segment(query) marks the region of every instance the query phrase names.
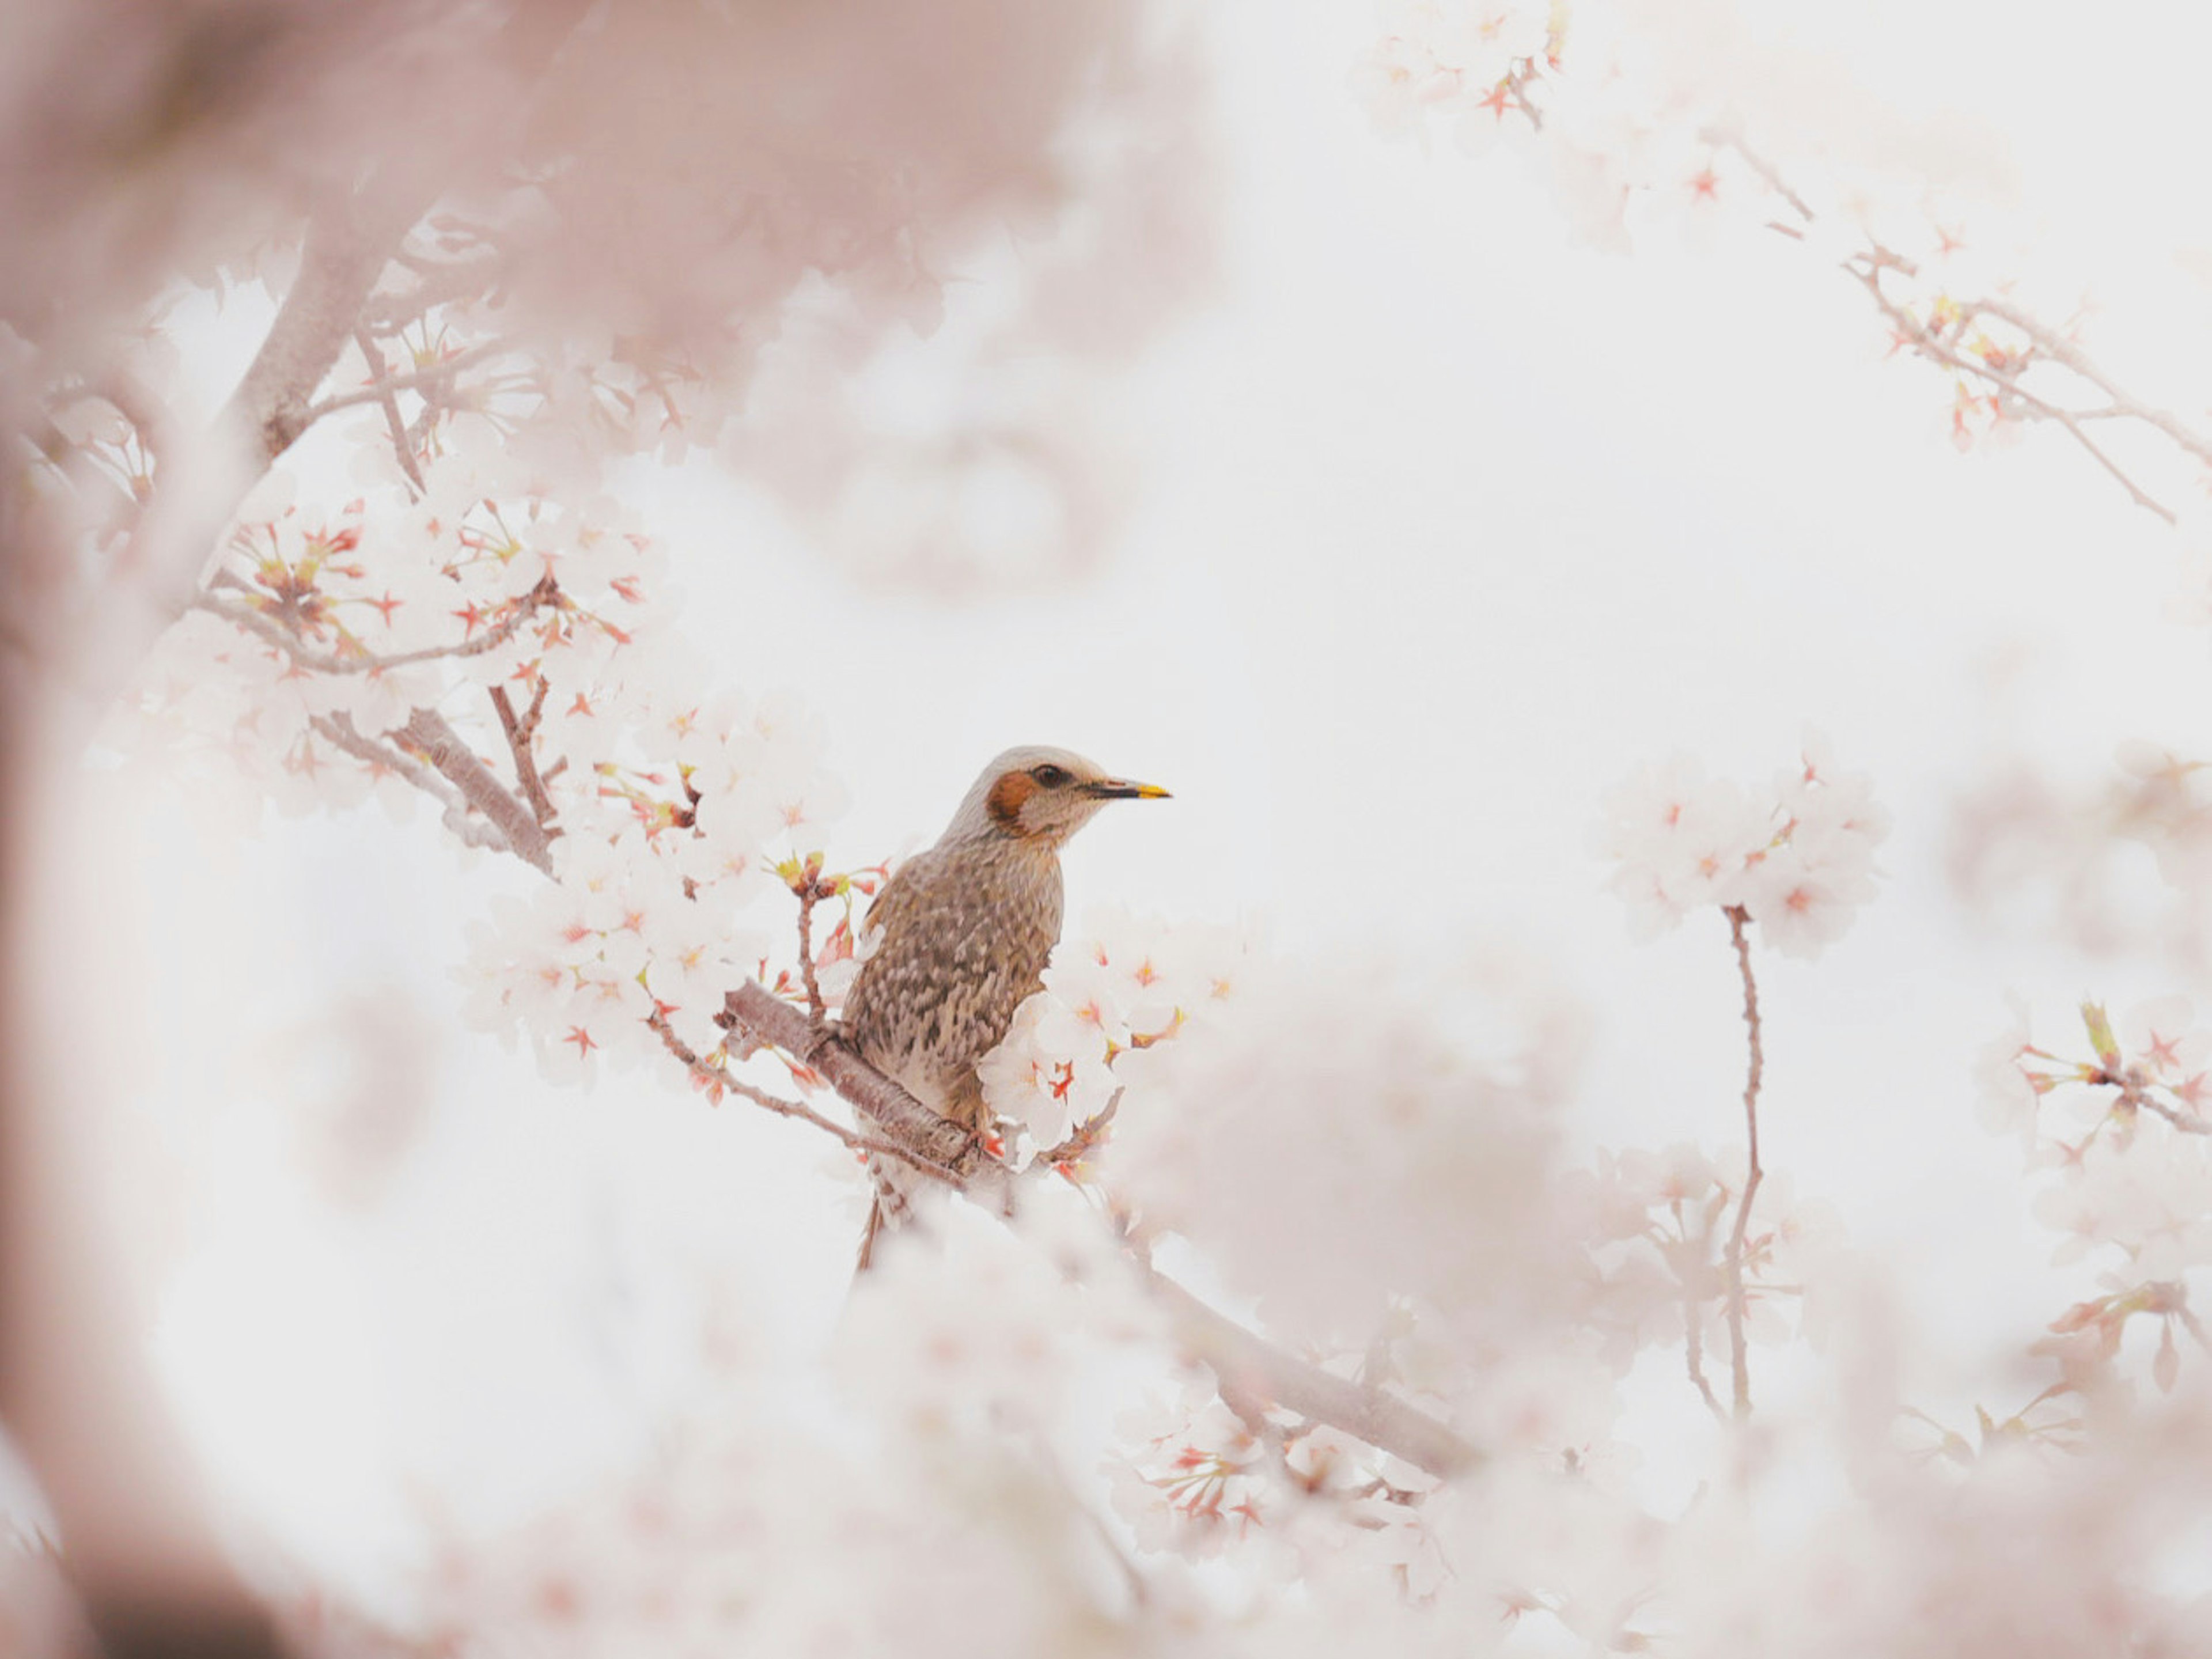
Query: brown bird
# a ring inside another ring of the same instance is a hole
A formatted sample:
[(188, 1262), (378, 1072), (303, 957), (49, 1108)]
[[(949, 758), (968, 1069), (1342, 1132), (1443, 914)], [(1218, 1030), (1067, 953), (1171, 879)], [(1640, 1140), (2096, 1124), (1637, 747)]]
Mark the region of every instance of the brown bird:
[[(934, 1111), (980, 1136), (989, 1126), (977, 1063), (1004, 1038), (1018, 1004), (1037, 990), (1062, 924), (1063, 890), (1059, 852), (1063, 844), (1109, 800), (1166, 798), (1165, 789), (1107, 775), (1088, 759), (1056, 747), (1029, 746), (1007, 750), (984, 769), (935, 845), (905, 861), (874, 901), (865, 924), (881, 936), (849, 988), (843, 1012), (842, 1035), (862, 1058)], [(908, 1206), (907, 1184), (879, 1158), (872, 1168), (877, 1184), (858, 1264), (865, 1271), (881, 1228), (899, 1224)]]

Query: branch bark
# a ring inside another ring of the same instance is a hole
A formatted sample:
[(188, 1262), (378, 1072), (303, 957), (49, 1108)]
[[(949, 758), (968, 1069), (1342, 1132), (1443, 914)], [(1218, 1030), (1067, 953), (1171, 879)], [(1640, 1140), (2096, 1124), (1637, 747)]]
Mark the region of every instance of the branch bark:
[(467, 804), (487, 817), (506, 837), (512, 850), (545, 873), (551, 874), (549, 835), (526, 804), (500, 783), (484, 763), (443, 717), (434, 710), (417, 708), (398, 736), (420, 752), (432, 769), (457, 789)]

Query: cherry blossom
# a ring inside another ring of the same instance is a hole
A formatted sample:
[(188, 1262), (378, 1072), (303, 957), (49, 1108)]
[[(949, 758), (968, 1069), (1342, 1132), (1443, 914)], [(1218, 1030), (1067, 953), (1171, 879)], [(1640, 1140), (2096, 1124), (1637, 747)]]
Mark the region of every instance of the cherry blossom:
[(1843, 934), (1856, 909), (1875, 892), (1875, 849), (1889, 832), (1889, 816), (1874, 799), (1864, 775), (1838, 773), (1816, 740), (1798, 769), (1783, 775), (1771, 793), (1754, 798), (1729, 781), (1710, 779), (1695, 760), (1680, 756), (1619, 787), (1607, 797), (1599, 850), (1619, 864), (1610, 884), (1629, 904), (1632, 931), (1649, 938), (1679, 923), (1690, 910), (1711, 904), (1746, 912), (1767, 940), (1787, 955), (1810, 958)]

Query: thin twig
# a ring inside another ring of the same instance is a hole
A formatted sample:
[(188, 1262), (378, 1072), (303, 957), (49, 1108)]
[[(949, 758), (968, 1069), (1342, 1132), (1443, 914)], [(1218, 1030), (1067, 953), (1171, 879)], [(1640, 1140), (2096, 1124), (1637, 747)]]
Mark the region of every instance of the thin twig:
[[(1898, 259), (1879, 252), (1849, 261), (1844, 268), (1865, 287), (1904, 343), (1917, 355), (1996, 387), (2002, 394), (2039, 416), (2059, 424), (2124, 489), (2133, 501), (2172, 526), (2179, 522), (2175, 513), (2148, 495), (2089, 436), (2078, 415), (2025, 388), (2017, 375), (1955, 349), (1891, 298), (1881, 285), (1882, 270), (1905, 268)], [(1961, 307), (1968, 317), (1977, 309), (2002, 315), (1987, 304)]]
[(1075, 1127), (1063, 1140), (1037, 1155), (1036, 1163), (1048, 1167), (1079, 1161), (1102, 1140), (1115, 1116), (1125, 1091), (1118, 1087), (1104, 1106), (1095, 1115)]
[(2109, 409), (2079, 412), (2078, 418), (2133, 418), (2148, 424), (2184, 450), (2212, 466), (2212, 442), (2190, 430), (2171, 414), (2140, 401), (2112, 381), (2076, 344), (2004, 301), (1983, 299), (1966, 306), (1969, 313), (1985, 313), (2000, 319), (2029, 338), (2037, 350), (2098, 388), (2111, 401)]
[(490, 687), (489, 696), (509, 745), (518, 782), (535, 817), (550, 835), (559, 833), (551, 828), (555, 810), (535, 762), (533, 742), (547, 693), (548, 682), (540, 678), (528, 710), (519, 716), (504, 686)]
[(797, 925), (800, 973), (811, 1024), (818, 1028), (824, 1024), (827, 1010), (819, 987), (811, 935), (811, 915), (821, 894), (818, 866), (811, 862), (802, 866), (799, 879), (792, 884), (798, 901)]
[(2108, 1073), (2103, 1081), (2117, 1085), (2120, 1088), (2122, 1099), (2130, 1106), (2153, 1113), (2183, 1132), (2194, 1134), (2212, 1134), (2212, 1122), (2191, 1114), (2185, 1114), (2160, 1101), (2149, 1092), (2149, 1086), (2142, 1078), (2134, 1075), (2115, 1076)]
[(428, 389), (450, 380), (462, 369), (488, 358), (512, 352), (516, 349), (507, 340), (484, 342), (412, 372), (382, 379), (370, 387), (352, 392), (334, 395), (319, 401), (306, 412), (307, 424), (340, 410), (382, 400), (398, 392), (408, 391), (427, 393)]
[[(550, 575), (515, 603), (515, 608), (483, 634), (453, 645), (434, 647), (382, 656), (358, 647), (341, 653), (319, 651), (251, 604), (231, 602), (204, 590), (195, 598), (193, 605), (254, 635), (284, 652), (299, 668), (327, 674), (374, 673), (429, 661), (464, 659), (486, 653), (507, 643), (540, 607), (561, 602), (559, 592)], [(252, 587), (220, 572), (215, 583), (252, 593)]]
[[(1804, 223), (1814, 222), (1817, 216), (1805, 201), (1788, 185), (1777, 168), (1751, 148), (1740, 133), (1720, 127), (1708, 127), (1700, 136), (1717, 147), (1733, 150), (1764, 184), (1784, 199)], [(1778, 225), (1774, 228), (1795, 237), (1801, 234), (1790, 228)]]
[(1702, 1352), (1700, 1301), (1686, 1285), (1683, 1305), (1687, 1375), (1699, 1395), (1717, 1419), (1726, 1421), (1727, 1413), (1712, 1388), (1705, 1370)]
[(172, 462), (184, 445), (173, 413), (159, 394), (137, 376), (120, 366), (111, 366), (99, 380), (98, 392), (129, 420), (155, 470)]
[(396, 395), (379, 347), (366, 328), (356, 330), (354, 341), (368, 365), (372, 378), (372, 388), (385, 416), (397, 459), (412, 486), (417, 500), (428, 493), (410, 443), (407, 425), (399, 410)]
[(1743, 1098), (1747, 1134), (1747, 1170), (1724, 1260), (1731, 1351), (1734, 1413), (1739, 1419), (1749, 1415), (1751, 1407), (1746, 1326), (1746, 1301), (1743, 1278), (1745, 1241), (1753, 1203), (1763, 1177), (1759, 1144), (1758, 1102), (1763, 1078), (1762, 1024), (1747, 933), (1747, 911), (1739, 904), (1726, 908), (1744, 992), (1744, 1015), (1748, 1042), (1748, 1068)]
[[(2097, 389), (2107, 401), (2103, 408), (2070, 410), (2024, 387), (2020, 374), (1958, 351), (1890, 298), (1881, 287), (1881, 274), (1889, 269), (1913, 277), (1919, 273), (1913, 264), (1878, 244), (1845, 261), (1842, 268), (1866, 288), (1880, 309), (1914, 353), (1988, 386), (2035, 415), (2057, 423), (2140, 506), (2172, 526), (2178, 516), (2140, 487), (2085, 430), (2087, 422), (2129, 419), (2142, 422), (2200, 461), (2212, 466), (2212, 441), (2190, 429), (2175, 416), (2129, 394), (2075, 343), (2009, 301), (1989, 298), (1960, 302), (1962, 328), (1984, 314), (2000, 320), (2027, 338), (2034, 355), (2063, 368)], [(1776, 168), (1732, 130), (1714, 126), (1700, 136), (1733, 152), (1808, 225), (1818, 216)], [(1777, 223), (1772, 227), (1801, 240), (1803, 234), (1795, 227)]]
[(494, 287), (508, 262), (504, 253), (453, 261), (431, 261), (411, 255), (403, 247), (394, 254), (394, 262), (419, 275), (422, 280), (410, 290), (373, 299), (362, 313), (363, 325), (380, 335), (396, 333), (439, 306), (480, 296)]

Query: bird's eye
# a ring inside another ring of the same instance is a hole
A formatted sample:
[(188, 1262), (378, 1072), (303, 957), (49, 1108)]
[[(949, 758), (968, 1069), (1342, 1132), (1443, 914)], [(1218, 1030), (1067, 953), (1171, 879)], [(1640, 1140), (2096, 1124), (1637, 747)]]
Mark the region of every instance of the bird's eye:
[(1032, 769), (1030, 775), (1039, 786), (1049, 788), (1061, 787), (1072, 781), (1072, 775), (1066, 769), (1055, 764), (1045, 763)]

